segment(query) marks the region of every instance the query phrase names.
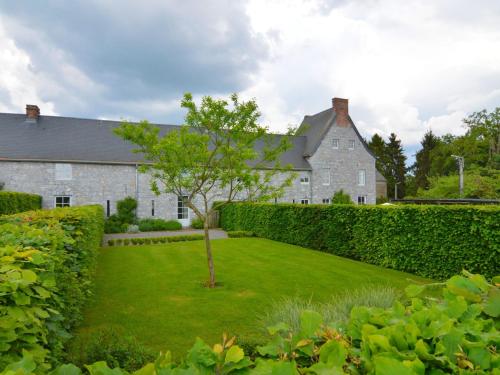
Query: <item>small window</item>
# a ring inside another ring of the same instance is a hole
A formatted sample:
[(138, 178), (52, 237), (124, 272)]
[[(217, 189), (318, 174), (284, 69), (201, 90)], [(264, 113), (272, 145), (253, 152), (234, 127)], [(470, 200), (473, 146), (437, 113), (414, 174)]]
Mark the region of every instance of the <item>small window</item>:
[(178, 196), (178, 219), (188, 219), (188, 208), (185, 204), (186, 199), (187, 201), (188, 196)]
[(355, 140), (349, 140), (348, 143), (348, 149), (350, 150), (354, 150), (355, 148)]
[(365, 186), (366, 174), (365, 170), (359, 170), (358, 173), (358, 186)]
[(70, 207), (71, 205), (71, 200), (70, 196), (56, 196), (55, 199), (55, 207)]
[(305, 185), (309, 184), (309, 176), (301, 176), (300, 178), (300, 182), (301, 184), (305, 184)]
[(322, 199), (322, 203), (325, 204), (330, 204), (331, 202), (330, 198), (324, 198), (326, 199)]
[(321, 171), (322, 180), (322, 184), (325, 185), (330, 185), (330, 168), (323, 168)]
[(366, 203), (366, 196), (358, 196), (358, 205), (365, 205)]
[(106, 216), (109, 217), (110, 217), (110, 200), (107, 200), (106, 203)]
[(295, 203), (295, 199), (294, 200), (293, 198), (292, 203)]
[(309, 204), (309, 199), (301, 199), (301, 204)]
[(72, 165), (70, 164), (66, 164), (59, 163), (55, 164), (55, 179), (58, 180), (72, 180)]
[(151, 200), (151, 216), (155, 216), (155, 201), (153, 200)]
[(339, 149), (339, 139), (332, 139), (332, 148), (335, 149)]

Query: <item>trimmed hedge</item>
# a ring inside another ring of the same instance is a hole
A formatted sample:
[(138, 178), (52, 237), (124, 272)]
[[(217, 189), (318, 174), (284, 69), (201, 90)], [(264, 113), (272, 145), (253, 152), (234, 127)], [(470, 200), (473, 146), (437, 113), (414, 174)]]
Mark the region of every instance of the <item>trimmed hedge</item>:
[(108, 246), (119, 246), (140, 245), (144, 245), (174, 242), (176, 242), (202, 240), (204, 239), (204, 235), (200, 234), (193, 234), (189, 235), (169, 236), (155, 237), (133, 238), (125, 238), (109, 239), (107, 242)]
[(0, 191), (0, 215), (4, 215), (13, 214), (20, 212), (39, 209), (41, 209), (42, 197), (38, 195), (25, 193), (4, 191)]
[(254, 237), (255, 235), (253, 232), (249, 231), (228, 231), (227, 234), (229, 238), (237, 238), (250, 237)]
[(85, 206), (48, 210), (31, 211), (15, 215), (0, 217), (0, 256), (2, 263), (0, 270), (0, 317), (2, 321), (0, 328), (0, 366), (21, 358), (23, 350), (32, 355), (37, 363), (57, 363), (62, 356), (64, 343), (70, 336), (69, 331), (81, 318), (81, 311), (91, 292), (91, 283), (103, 232), (103, 211), (101, 206)]
[(471, 272), (484, 274), (488, 279), (500, 270), (500, 208), (493, 206), (433, 206), (415, 205), (393, 206), (303, 205), (235, 203), (221, 207), (221, 225), (226, 231), (243, 230), (254, 232), (257, 236), (319, 250), (378, 265), (437, 279), (445, 279), (465, 269)]

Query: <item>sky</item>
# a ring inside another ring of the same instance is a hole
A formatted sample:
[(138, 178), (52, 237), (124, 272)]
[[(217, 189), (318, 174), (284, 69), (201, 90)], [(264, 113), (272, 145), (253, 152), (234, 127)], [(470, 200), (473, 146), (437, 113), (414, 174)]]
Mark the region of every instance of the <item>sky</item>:
[(37, 104), (43, 114), (90, 118), (140, 120), (145, 119), (158, 123), (181, 124), (185, 112), (179, 107), (183, 92), (191, 92), (198, 101), (204, 94), (223, 98), (236, 91), (244, 99), (256, 99), (262, 114), (261, 122), (276, 133), (299, 124), (305, 114), (313, 114), (328, 108), (333, 97), (348, 98), (350, 115), (363, 136), (369, 138), (376, 132), (386, 137), (393, 131), (401, 139), (408, 156), (412, 158), (422, 136), (429, 128), (438, 135), (448, 133), (463, 134), (462, 118), (484, 108), (490, 110), (500, 105), (500, 1), (496, 0), (295, 0), (258, 0), (238, 1), (230, 0), (54, 1), (0, 1), (0, 112), (24, 112), (26, 104)]

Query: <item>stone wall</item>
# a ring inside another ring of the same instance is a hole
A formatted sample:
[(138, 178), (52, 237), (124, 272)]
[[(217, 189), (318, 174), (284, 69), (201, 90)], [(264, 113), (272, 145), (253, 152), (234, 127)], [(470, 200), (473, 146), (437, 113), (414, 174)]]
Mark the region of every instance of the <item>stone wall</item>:
[[(357, 204), (358, 196), (365, 196), (367, 204), (375, 204), (376, 200), (376, 178), (375, 159), (366, 149), (352, 126), (345, 126), (339, 127), (334, 123), (323, 138), (319, 147), (312, 157), (309, 158), (309, 162), (313, 170), (312, 177), (312, 203), (322, 203), (322, 199), (331, 198), (336, 191), (342, 189), (350, 195), (352, 200)], [(360, 170), (365, 170), (365, 182), (364, 186), (358, 186), (358, 174)], [(329, 185), (325, 181), (325, 174), (329, 168)], [(338, 139), (338, 149), (333, 148), (333, 140)], [(354, 140), (354, 149), (349, 149), (349, 140)]]

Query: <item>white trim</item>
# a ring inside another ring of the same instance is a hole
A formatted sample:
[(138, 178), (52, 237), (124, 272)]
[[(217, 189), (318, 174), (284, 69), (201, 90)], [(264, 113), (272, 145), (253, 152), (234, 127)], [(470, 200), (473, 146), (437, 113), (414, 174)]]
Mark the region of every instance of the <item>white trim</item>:
[(301, 199), (301, 204), (309, 204), (310, 202), (311, 201), (307, 198), (303, 198), (305, 199)]
[[(341, 140), (337, 138), (333, 138), (335, 139), (332, 139), (332, 148), (335, 149), (339, 149), (340, 141)], [(335, 144), (336, 142), (336, 146)]]
[[(353, 139), (349, 139), (348, 142), (348, 149), (350, 150), (354, 150), (355, 148), (355, 140)], [(352, 148), (351, 146), (352, 144)]]
[(366, 184), (366, 170), (362, 169), (363, 170), (358, 170), (358, 186), (365, 186)]
[[(325, 186), (329, 186), (331, 183), (331, 169), (329, 168), (323, 168), (321, 169), (322, 173), (322, 185)], [(327, 178), (328, 176), (327, 181), (324, 179), (326, 173)]]
[(357, 204), (360, 205), (366, 205), (367, 203), (367, 197), (366, 195), (362, 195), (357, 197)]
[(331, 203), (331, 199), (329, 198), (324, 198), (323, 200), (322, 198), (322, 203), (325, 204), (329, 204)]
[(309, 185), (310, 181), (310, 180), (309, 176), (305, 175), (304, 175), (300, 177), (300, 183), (303, 185)]

